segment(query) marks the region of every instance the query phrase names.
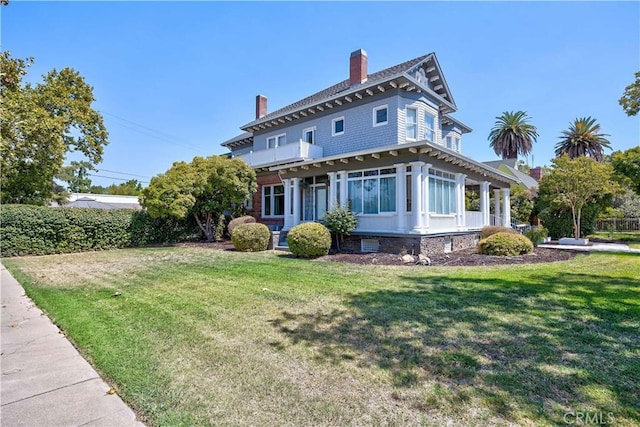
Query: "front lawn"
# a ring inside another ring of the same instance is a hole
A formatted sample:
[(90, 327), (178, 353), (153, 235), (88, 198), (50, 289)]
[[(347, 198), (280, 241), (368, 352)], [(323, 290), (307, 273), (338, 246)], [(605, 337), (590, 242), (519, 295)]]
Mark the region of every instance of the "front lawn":
[(575, 422), (578, 414), (588, 414), (623, 425), (640, 425), (640, 256), (633, 254), (592, 254), (557, 263), (481, 267), (398, 267), (368, 266), (293, 259), (277, 252), (249, 253), (178, 247), (126, 250), (7, 259), (3, 261), (40, 307), (44, 308), (129, 404), (146, 417), (148, 425), (261, 425), (277, 426), (368, 425), (555, 425)]
[(619, 241), (629, 245), (632, 248), (636, 248), (640, 249), (640, 232), (617, 232), (597, 232), (589, 236), (591, 238), (595, 238)]

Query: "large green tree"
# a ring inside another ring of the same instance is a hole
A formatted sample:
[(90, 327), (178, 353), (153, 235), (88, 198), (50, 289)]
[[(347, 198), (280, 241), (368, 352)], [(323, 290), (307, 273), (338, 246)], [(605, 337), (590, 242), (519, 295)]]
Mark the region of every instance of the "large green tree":
[(233, 214), (241, 209), (243, 204), (256, 191), (256, 178), (254, 170), (245, 162), (239, 158), (230, 159), (219, 156), (212, 156), (205, 158), (196, 156), (191, 163), (175, 162), (168, 171), (153, 178), (148, 187), (142, 190), (140, 201), (152, 217), (165, 218), (169, 217), (182, 218), (192, 214), (208, 242), (214, 240), (215, 222), (226, 210)]
[(490, 130), (489, 139), (490, 145), (498, 155), (505, 159), (515, 159), (519, 154), (525, 156), (529, 154), (532, 150), (533, 143), (537, 140), (538, 135), (536, 127), (529, 123), (530, 119), (526, 112), (522, 111), (512, 112), (504, 112), (501, 116), (497, 117), (494, 127)]
[(551, 172), (540, 179), (539, 193), (550, 197), (551, 207), (570, 210), (573, 222), (573, 232), (575, 239), (580, 237), (582, 213), (583, 209), (588, 203), (617, 192), (619, 188), (612, 180), (612, 171), (610, 166), (584, 156), (577, 157), (572, 159), (565, 154), (553, 160), (553, 168)]
[(611, 163), (617, 178), (625, 185), (629, 187), (638, 194), (640, 194), (640, 146), (631, 148), (623, 152), (619, 151), (614, 152), (611, 156)]
[(633, 116), (637, 115), (640, 110), (640, 71), (635, 73), (635, 81), (626, 87), (623, 95), (618, 101), (627, 115), (629, 116)]
[(572, 158), (583, 156), (588, 156), (602, 163), (604, 156), (604, 148), (610, 149), (610, 143), (605, 137), (609, 135), (600, 133), (600, 127), (595, 118), (587, 117), (575, 119), (570, 125), (568, 129), (563, 131), (559, 141), (555, 147), (555, 153), (558, 158), (565, 154)]
[(89, 173), (96, 170), (92, 163), (85, 161), (72, 161), (69, 165), (63, 166), (61, 170), (56, 176), (56, 178), (67, 183), (67, 190), (73, 193), (85, 193), (89, 192), (92, 184)]
[(107, 143), (108, 135), (101, 115), (91, 107), (94, 100), (93, 89), (80, 74), (72, 69), (53, 70), (43, 76), (43, 81), (34, 85), (22, 81), (33, 61), (31, 58), (21, 59), (12, 58), (8, 51), (0, 54), (1, 78), (0, 94), (2, 99), (0, 106), (0, 199), (2, 203), (16, 203), (43, 204), (51, 198), (54, 177), (61, 169), (68, 152), (80, 151), (92, 165), (102, 161), (103, 148)]

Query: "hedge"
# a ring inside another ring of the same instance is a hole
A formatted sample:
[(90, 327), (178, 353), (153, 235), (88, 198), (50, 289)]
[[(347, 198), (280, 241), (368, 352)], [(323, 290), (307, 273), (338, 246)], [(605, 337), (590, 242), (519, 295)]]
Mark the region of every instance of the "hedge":
[(127, 209), (105, 210), (82, 208), (60, 208), (24, 205), (3, 205), (0, 210), (0, 256), (40, 255), (109, 249), (175, 242), (194, 236), (197, 231), (189, 221), (152, 219), (146, 212)]

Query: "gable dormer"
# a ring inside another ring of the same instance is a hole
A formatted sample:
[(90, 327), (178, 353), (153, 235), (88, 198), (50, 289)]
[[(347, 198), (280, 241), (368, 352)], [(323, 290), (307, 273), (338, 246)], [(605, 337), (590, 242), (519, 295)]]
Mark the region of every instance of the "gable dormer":
[(406, 71), (405, 75), (415, 81), (422, 89), (435, 95), (446, 102), (445, 107), (446, 112), (452, 112), (457, 110), (457, 107), (435, 54), (431, 53), (424, 59)]

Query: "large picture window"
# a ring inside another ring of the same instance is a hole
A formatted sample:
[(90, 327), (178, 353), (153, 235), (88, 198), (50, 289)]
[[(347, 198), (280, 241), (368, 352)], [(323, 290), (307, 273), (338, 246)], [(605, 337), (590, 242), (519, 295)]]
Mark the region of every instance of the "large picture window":
[(263, 194), (262, 197), (262, 216), (267, 217), (284, 216), (284, 185), (268, 185), (262, 187)]
[(429, 212), (437, 214), (453, 214), (456, 212), (455, 193), (456, 184), (454, 175), (446, 172), (430, 169), (429, 174)]
[(354, 213), (372, 214), (396, 212), (396, 172), (395, 168), (385, 168), (387, 169), (371, 170), (348, 173), (348, 199), (351, 208)]

